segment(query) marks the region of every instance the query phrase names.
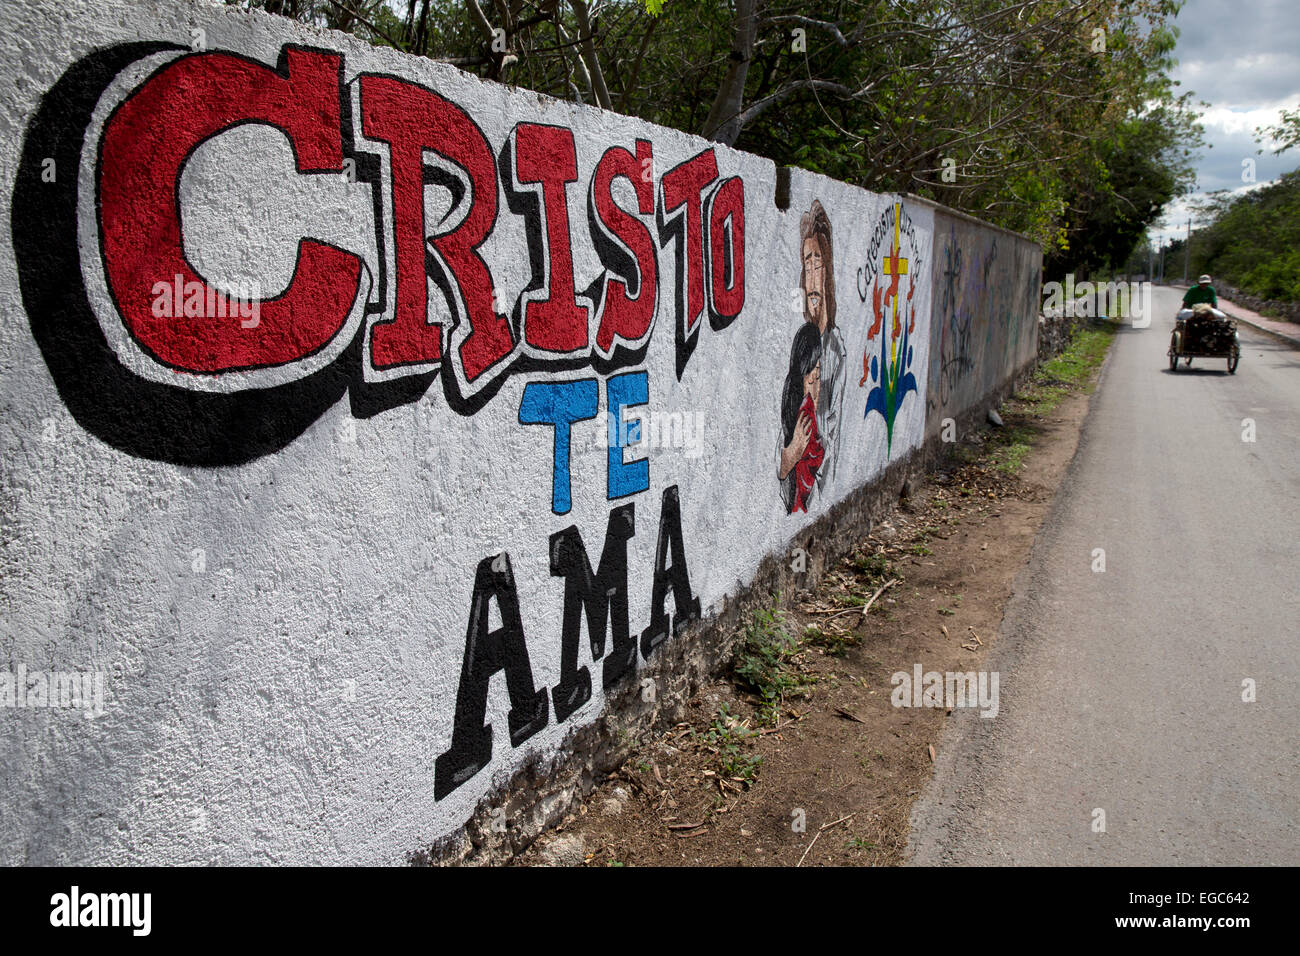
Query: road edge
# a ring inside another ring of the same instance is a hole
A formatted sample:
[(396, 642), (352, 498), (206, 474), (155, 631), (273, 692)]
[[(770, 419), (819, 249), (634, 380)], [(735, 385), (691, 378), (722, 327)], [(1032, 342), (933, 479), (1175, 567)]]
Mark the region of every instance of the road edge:
[[(938, 754), (931, 779), (913, 804), (908, 822), (909, 834), (901, 865), (905, 867), (959, 865), (945, 858), (952, 835), (969, 826), (962, 811), (969, 803), (966, 794), (981, 787), (985, 769), (975, 757), (985, 745), (994, 746), (1001, 726), (998, 721), (981, 719), (975, 709), (955, 710), (939, 739)], [(1042, 542), (1060, 524), (1069, 493), (1078, 480), (1079, 461), (1090, 440), (1090, 427), (1096, 408), (1094, 399), (1107, 384), (1115, 351), (1113, 342), (1098, 372), (1094, 387), (1087, 397), (1087, 409), (1079, 425), (1075, 448), (1035, 535), (1024, 565), (1016, 574), (999, 623), (997, 643), (983, 665), (987, 670), (1010, 674), (1015, 673), (1029, 641), (1037, 634), (1032, 583), (1043, 571)], [(916, 835), (925, 830), (925, 835), (919, 842)]]

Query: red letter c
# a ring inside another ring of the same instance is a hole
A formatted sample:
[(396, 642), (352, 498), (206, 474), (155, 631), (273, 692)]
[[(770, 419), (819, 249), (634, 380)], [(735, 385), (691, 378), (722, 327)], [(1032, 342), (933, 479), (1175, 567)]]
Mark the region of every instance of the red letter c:
[[(256, 327), (240, 322), (236, 303), (209, 288), (184, 257), (178, 195), (179, 174), (188, 156), (204, 141), (240, 123), (263, 123), (281, 130), (293, 147), (299, 172), (341, 172), (340, 81), (341, 58), (338, 54), (286, 48), (282, 72), (227, 53), (190, 54), (164, 66), (113, 112), (104, 129), (98, 174), (99, 216), (106, 276), (113, 299), (131, 335), (152, 357), (173, 368), (192, 373), (216, 373), (281, 365), (306, 357), (324, 347), (343, 327), (358, 292), (362, 260), (349, 252), (306, 238), (300, 240), (298, 263), (285, 294), (259, 303)], [(220, 304), (198, 316), (186, 316), (175, 301), (169, 315), (154, 316), (155, 283), (172, 284), (179, 274), (181, 284), (201, 283), (205, 302)]]

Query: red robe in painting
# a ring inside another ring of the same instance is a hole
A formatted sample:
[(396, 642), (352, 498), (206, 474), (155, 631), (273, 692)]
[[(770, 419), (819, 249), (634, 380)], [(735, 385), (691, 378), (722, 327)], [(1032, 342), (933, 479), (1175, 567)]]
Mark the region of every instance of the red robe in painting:
[(825, 449), (820, 441), (816, 417), (816, 408), (811, 396), (806, 394), (800, 409), (800, 415), (807, 415), (811, 423), (811, 432), (808, 444), (801, 458), (795, 466), (795, 490), (794, 503), (790, 513), (800, 511), (807, 512), (806, 503), (815, 481), (818, 470), (825, 458)]

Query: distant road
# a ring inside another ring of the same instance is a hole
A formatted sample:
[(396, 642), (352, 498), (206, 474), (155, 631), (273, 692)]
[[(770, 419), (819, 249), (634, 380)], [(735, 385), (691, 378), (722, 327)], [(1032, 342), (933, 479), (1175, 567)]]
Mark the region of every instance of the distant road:
[[(1179, 294), (1160, 288), (1151, 327), (1117, 335), (1072, 466), (1015, 587), (989, 667), (1000, 672), (1001, 712), (991, 720), (958, 708), (942, 740), (935, 778), (914, 809), (911, 851), (917, 864), (1300, 864), (1300, 352), (1243, 326), (1243, 358), (1236, 376), (1224, 375), (1225, 362), (1196, 359), (1190, 372), (1169, 373), (1165, 353)], [(1255, 681), (1257, 702), (1242, 702), (1243, 680)], [(1097, 547), (1105, 550), (1105, 572), (1090, 570)], [(1244, 419), (1254, 420), (1255, 442), (1243, 442)], [(1105, 812), (1105, 833), (1093, 832), (1096, 809)]]

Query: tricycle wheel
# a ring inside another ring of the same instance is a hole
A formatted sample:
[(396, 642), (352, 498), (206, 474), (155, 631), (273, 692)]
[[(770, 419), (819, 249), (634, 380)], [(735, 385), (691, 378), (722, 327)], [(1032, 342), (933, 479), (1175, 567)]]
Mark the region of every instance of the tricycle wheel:
[(1172, 349), (1169, 353), (1169, 363), (1170, 371), (1177, 371), (1178, 361), (1178, 356)]
[(1228, 356), (1228, 370), (1229, 374), (1235, 374), (1240, 360), (1240, 348), (1235, 346)]

